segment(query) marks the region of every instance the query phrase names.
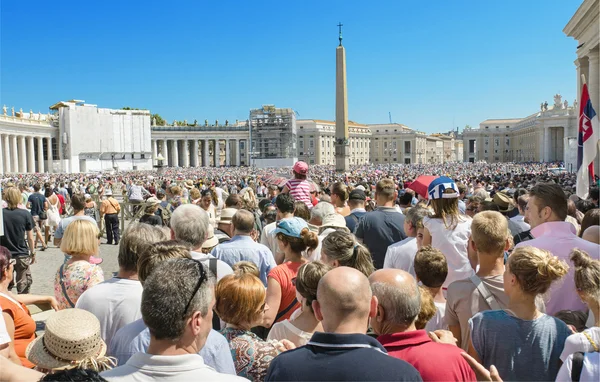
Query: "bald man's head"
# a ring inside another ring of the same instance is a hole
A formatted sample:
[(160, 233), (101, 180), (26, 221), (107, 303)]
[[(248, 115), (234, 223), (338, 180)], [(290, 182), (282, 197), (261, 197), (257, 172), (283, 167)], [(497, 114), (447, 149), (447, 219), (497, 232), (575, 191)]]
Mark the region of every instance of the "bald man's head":
[(596, 226), (591, 226), (587, 228), (584, 232), (582, 236), (583, 239), (589, 241), (593, 243), (600, 244), (600, 226), (598, 225), (594, 225)]
[(364, 332), (366, 329), (368, 319), (374, 308), (372, 294), (369, 282), (365, 275), (356, 269), (347, 267), (338, 267), (326, 273), (319, 282), (317, 290), (317, 301), (312, 304), (318, 318), (323, 321), (324, 330), (328, 331), (333, 330), (341, 325), (354, 322), (359, 325), (364, 325)]
[(415, 321), (420, 311), (420, 294), (417, 283), (413, 276), (407, 272), (397, 269), (382, 269), (373, 273), (369, 278), (373, 294), (377, 297), (379, 305), (384, 308), (385, 314), (384, 320), (389, 322), (394, 325), (409, 326)]

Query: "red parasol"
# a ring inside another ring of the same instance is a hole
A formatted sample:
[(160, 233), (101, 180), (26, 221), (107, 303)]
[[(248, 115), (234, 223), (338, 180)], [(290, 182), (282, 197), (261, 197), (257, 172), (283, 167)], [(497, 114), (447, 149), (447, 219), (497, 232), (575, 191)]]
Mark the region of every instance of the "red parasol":
[(408, 188), (414, 190), (417, 194), (426, 199), (428, 199), (428, 189), (429, 185), (433, 180), (437, 178), (437, 176), (421, 175), (412, 182)]

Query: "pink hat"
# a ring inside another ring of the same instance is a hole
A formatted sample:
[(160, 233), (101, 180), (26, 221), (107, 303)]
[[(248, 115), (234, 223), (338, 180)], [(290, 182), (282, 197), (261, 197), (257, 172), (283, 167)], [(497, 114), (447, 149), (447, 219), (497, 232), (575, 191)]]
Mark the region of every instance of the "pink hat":
[(308, 166), (306, 162), (302, 161), (299, 161), (295, 163), (293, 167), (293, 171), (301, 175), (306, 175), (308, 171)]

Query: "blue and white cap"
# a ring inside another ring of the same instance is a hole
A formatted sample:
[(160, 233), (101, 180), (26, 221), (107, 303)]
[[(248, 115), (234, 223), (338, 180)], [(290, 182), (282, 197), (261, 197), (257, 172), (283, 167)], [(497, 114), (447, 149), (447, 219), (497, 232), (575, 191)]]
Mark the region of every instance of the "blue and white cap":
[[(428, 195), (430, 200), (439, 199), (454, 198), (458, 198), (459, 194), (458, 188), (455, 182), (449, 177), (442, 176), (433, 180), (428, 187)], [(452, 190), (455, 192), (446, 192), (446, 190)]]

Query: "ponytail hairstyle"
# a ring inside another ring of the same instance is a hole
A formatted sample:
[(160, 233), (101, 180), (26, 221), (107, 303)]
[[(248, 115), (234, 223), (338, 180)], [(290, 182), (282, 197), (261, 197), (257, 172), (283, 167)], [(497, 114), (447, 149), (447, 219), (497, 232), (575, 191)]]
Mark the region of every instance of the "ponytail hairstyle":
[(333, 195), (337, 195), (342, 202), (345, 202), (349, 197), (348, 187), (343, 183), (341, 182), (337, 182), (332, 185), (330, 189), (330, 193)]
[(569, 267), (565, 262), (552, 255), (549, 251), (530, 246), (523, 246), (515, 249), (508, 259), (509, 270), (516, 278), (520, 287), (525, 293), (533, 295), (543, 294), (547, 292), (553, 282), (562, 278), (567, 274)]
[(329, 259), (338, 261), (340, 266), (346, 266), (354, 268), (366, 275), (368, 278), (374, 271), (374, 267), (371, 254), (365, 246), (356, 242), (354, 238), (354, 235), (345, 230), (340, 230), (331, 233), (322, 241), (322, 251)]
[(317, 299), (317, 288), (320, 280), (331, 268), (330, 266), (318, 261), (314, 261), (302, 265), (298, 270), (295, 283), (296, 289), (299, 294), (306, 299), (305, 306), (313, 313), (312, 302)]
[(574, 277), (577, 290), (585, 294), (596, 301), (600, 300), (600, 260), (594, 259), (585, 252), (578, 249), (574, 249), (571, 254), (570, 259), (573, 262), (575, 269)]
[(293, 252), (300, 253), (306, 250), (307, 248), (312, 250), (316, 249), (319, 243), (318, 235), (307, 228), (303, 228), (300, 234), (301, 235), (300, 239), (295, 237), (286, 235), (281, 232), (277, 233), (276, 237), (282, 241), (289, 244)]

